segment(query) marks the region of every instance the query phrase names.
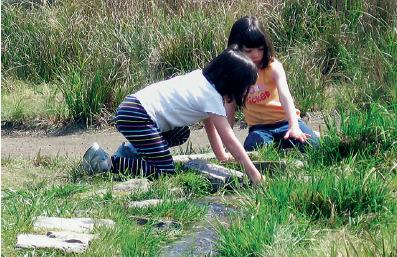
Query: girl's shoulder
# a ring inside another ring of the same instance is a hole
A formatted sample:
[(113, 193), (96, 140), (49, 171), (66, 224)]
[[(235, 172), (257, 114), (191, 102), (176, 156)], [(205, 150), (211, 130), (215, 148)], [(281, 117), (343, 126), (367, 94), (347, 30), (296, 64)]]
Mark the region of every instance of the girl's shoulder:
[(283, 65), (282, 64), (278, 59), (274, 58), (275, 59), (271, 62), (269, 64), (267, 68), (274, 71), (274, 70), (283, 69)]
[(285, 74), (285, 69), (284, 71), (283, 65), (279, 60), (275, 59), (266, 67), (266, 69), (268, 74), (275, 79), (276, 78), (278, 78), (284, 74)]
[(269, 66), (267, 68), (271, 74), (278, 74), (285, 73), (283, 65), (279, 60), (275, 59), (269, 64)]

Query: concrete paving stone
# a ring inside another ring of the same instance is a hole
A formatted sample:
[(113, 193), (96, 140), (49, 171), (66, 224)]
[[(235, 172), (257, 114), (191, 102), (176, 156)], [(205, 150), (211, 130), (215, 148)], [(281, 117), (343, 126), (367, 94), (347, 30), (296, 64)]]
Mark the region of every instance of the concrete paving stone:
[(67, 218), (53, 217), (39, 216), (34, 219), (33, 224), (34, 230), (38, 231), (43, 230), (48, 230), (69, 231), (83, 233), (89, 232), (93, 230), (95, 225), (100, 226), (104, 226), (113, 227), (115, 223), (109, 219), (103, 219), (81, 218)]
[(83, 241), (79, 239), (66, 239), (49, 236), (45, 235), (25, 234), (21, 234), (17, 236), (17, 240), (16, 247), (19, 248), (50, 248), (59, 249), (64, 251), (68, 253), (80, 253), (85, 251), (88, 247), (88, 243), (85, 243), (86, 239)]

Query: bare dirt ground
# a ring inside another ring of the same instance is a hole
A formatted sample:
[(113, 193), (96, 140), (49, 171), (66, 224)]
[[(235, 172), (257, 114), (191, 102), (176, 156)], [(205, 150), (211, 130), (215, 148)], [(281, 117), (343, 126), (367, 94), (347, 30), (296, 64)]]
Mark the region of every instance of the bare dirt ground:
[[(15, 134), (11, 135), (2, 135), (1, 142), (1, 157), (19, 157), (26, 158), (35, 157), (40, 152), (41, 155), (50, 156), (55, 156), (82, 157), (87, 148), (94, 142), (98, 142), (100, 146), (112, 154), (125, 139), (122, 135), (113, 128), (109, 128), (104, 130), (95, 130), (83, 131), (71, 134), (58, 136), (47, 136), (34, 133), (29, 133), (25, 135), (20, 133), (16, 136)], [(183, 145), (179, 147), (174, 147), (173, 151), (181, 151), (189, 149), (192, 147), (194, 151), (204, 150), (209, 148), (209, 144), (207, 136), (204, 129), (196, 129), (191, 131), (191, 135), (188, 141)], [(243, 129), (235, 128), (234, 131), (239, 140), (243, 142), (248, 132), (248, 129)]]
[[(49, 136), (39, 131), (1, 131), (1, 157), (13, 157), (32, 158), (39, 154), (45, 156), (65, 156), (73, 158), (78, 157), (82, 157), (87, 148), (94, 142), (98, 142), (101, 146), (111, 154), (115, 151), (118, 147), (125, 139), (114, 127), (109, 127), (99, 130), (75, 130), (71, 132)], [(193, 150), (193, 152), (202, 152), (210, 148), (207, 136), (203, 128), (195, 128), (191, 130), (191, 135), (188, 141), (184, 145), (172, 148), (172, 152), (181, 154), (181, 151), (189, 152)], [(315, 130), (323, 133), (324, 127), (324, 123), (319, 113), (312, 113), (303, 119)], [(241, 126), (234, 126), (234, 133), (242, 144), (248, 133), (248, 129)]]

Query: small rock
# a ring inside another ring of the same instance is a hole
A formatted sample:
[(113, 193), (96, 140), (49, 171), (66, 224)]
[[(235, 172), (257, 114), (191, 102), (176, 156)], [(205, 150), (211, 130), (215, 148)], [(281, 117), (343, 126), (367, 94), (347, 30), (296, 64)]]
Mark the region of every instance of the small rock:
[(292, 165), (294, 166), (292, 167), (299, 168), (303, 168), (304, 166), (304, 162), (300, 160), (296, 160), (294, 161), (293, 161)]
[(179, 223), (172, 220), (159, 220), (154, 223), (154, 227), (160, 230), (166, 230), (177, 229), (181, 227), (181, 225)]
[(173, 188), (169, 189), (170, 194), (177, 196), (183, 196), (184, 194), (184, 190), (181, 188)]
[(154, 225), (153, 226), (157, 229), (162, 230), (167, 230), (180, 228), (180, 224), (178, 222), (171, 220), (152, 220), (151, 222), (150, 218), (142, 217), (133, 217), (135, 216), (131, 217), (138, 225), (145, 225), (149, 223)]
[(131, 179), (124, 182), (116, 184), (113, 188), (113, 193), (115, 194), (119, 194), (135, 192), (146, 192), (148, 191), (150, 187), (150, 181), (149, 183), (148, 179)]
[(131, 208), (144, 208), (156, 206), (163, 202), (162, 200), (158, 199), (148, 199), (150, 200), (136, 201), (135, 201), (128, 203), (128, 207)]

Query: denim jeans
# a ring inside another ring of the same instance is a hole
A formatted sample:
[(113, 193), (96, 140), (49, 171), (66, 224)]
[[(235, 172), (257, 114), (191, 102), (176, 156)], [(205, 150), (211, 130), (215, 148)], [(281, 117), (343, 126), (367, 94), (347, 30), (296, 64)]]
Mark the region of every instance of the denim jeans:
[(299, 118), (298, 122), (300, 129), (311, 136), (307, 141), (303, 143), (295, 139), (290, 138), (286, 140), (283, 138), (289, 128), (288, 121), (284, 121), (278, 122), (274, 124), (264, 125), (261, 124), (252, 126), (249, 129), (249, 133), (244, 143), (244, 148), (248, 151), (252, 151), (259, 147), (269, 144), (276, 143), (283, 149), (287, 148), (298, 147), (299, 151), (304, 151), (304, 145), (310, 145), (313, 147), (319, 147), (319, 140), (311, 128), (310, 128)]

